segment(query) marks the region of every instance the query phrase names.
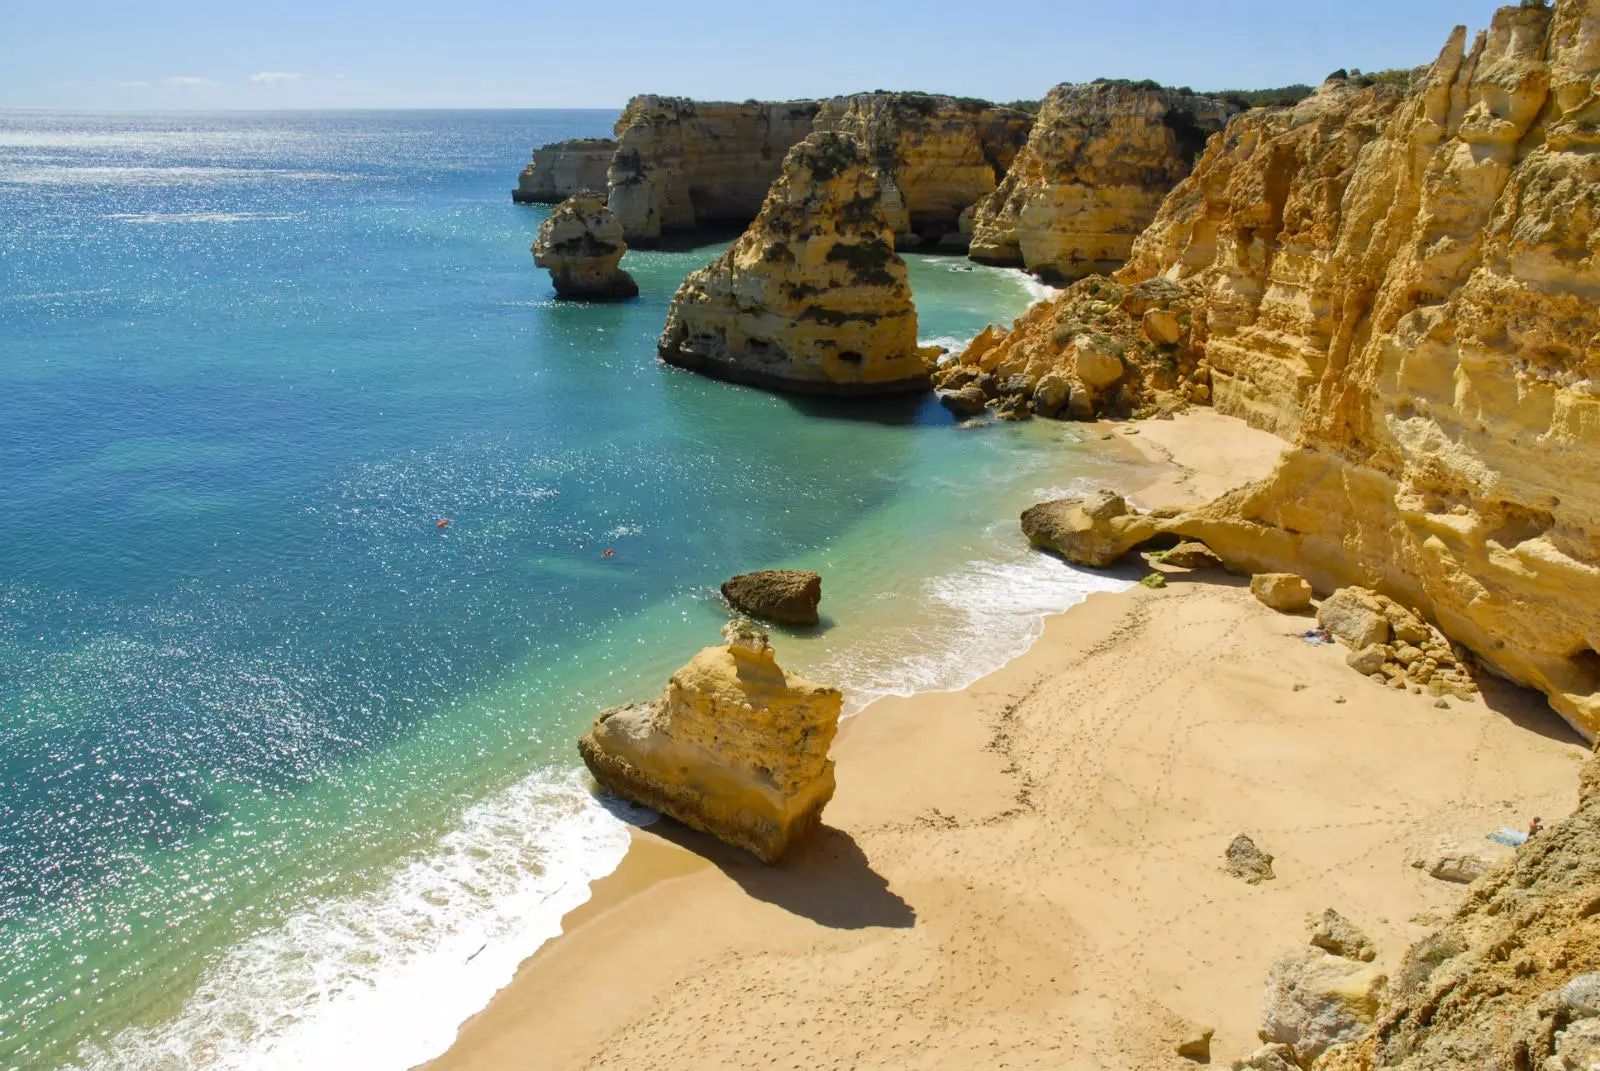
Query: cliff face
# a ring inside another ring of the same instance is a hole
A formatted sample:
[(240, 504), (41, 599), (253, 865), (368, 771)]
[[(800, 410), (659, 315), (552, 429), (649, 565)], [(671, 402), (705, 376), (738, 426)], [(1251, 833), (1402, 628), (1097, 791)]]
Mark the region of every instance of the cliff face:
[(1492, 669), (1547, 693), (1554, 707), (1591, 740), (1600, 729), (1600, 345), (1596, 313), (1600, 279), (1600, 101), (1600, 0), (1561, 0), (1552, 8), (1503, 8), (1469, 51), (1461, 28), (1402, 101), (1378, 92), (1328, 92), (1287, 116), (1244, 117), (1213, 143), (1193, 184), (1177, 190), (1121, 278), (1185, 280), (1203, 296), (1195, 311), (1221, 407), (1296, 438), (1273, 477), (1182, 515), (1150, 519), (1149, 526), (1203, 539), (1234, 568), (1299, 571), (1323, 591), (1353, 584), (1377, 589), (1421, 610)]
[(518, 186), (513, 192), (513, 201), (519, 203), (557, 203), (582, 190), (605, 189), (608, 169), (617, 144), (610, 139), (588, 138), (551, 143), (535, 149), (530, 164), (520, 173)]
[(833, 761), (827, 757), (841, 710), (841, 692), (791, 675), (778, 665), (766, 634), (742, 620), (724, 628), (725, 645), (704, 649), (674, 675), (660, 701), (626, 706), (604, 711), (578, 745), (581, 756), (597, 779), (622, 797), (662, 811), (692, 827), (746, 849), (769, 863), (780, 859), (795, 841), (816, 825), (835, 788)]
[(558, 297), (608, 300), (635, 296), (639, 289), (631, 275), (619, 266), (626, 249), (621, 226), (606, 206), (605, 194), (594, 190), (583, 190), (564, 201), (542, 222), (531, 249), (537, 266), (549, 270)]
[(854, 138), (837, 134), (814, 134), (792, 149), (755, 222), (713, 264), (690, 275), (676, 293), (659, 346), (660, 357), (671, 363), (725, 379), (789, 391), (834, 394), (866, 394), (927, 388), (932, 355), (918, 351), (917, 321), (905, 264), (894, 252), (893, 237), (882, 207), (880, 188), (865, 152)]
[(1568, 819), (1533, 837), (1511, 860), (1473, 885), (1463, 906), (1443, 929), (1411, 947), (1391, 984), (1371, 1033), (1358, 1044), (1329, 1051), (1315, 1066), (1320, 1071), (1365, 1071), (1377, 1067), (1417, 1071), (1436, 1068), (1471, 1068), (1486, 1071), (1581, 1071), (1600, 1055), (1600, 974), (1593, 973), (1600, 950), (1600, 762), (1590, 761), (1580, 775), (1580, 809)]
[(1023, 266), (1048, 277), (1068, 280), (1115, 270), (1126, 260), (1134, 241), (1155, 216), (1167, 192), (1186, 175), (1209, 134), (1222, 128), (1232, 108), (1221, 101), (1121, 83), (1058, 85), (1045, 99), (1027, 142), (995, 192), (976, 207), (970, 256), (985, 263)]
[(631, 99), (616, 124), (618, 144), (607, 175), (610, 207), (621, 221), (628, 241), (638, 246), (659, 240), (663, 234), (691, 231), (704, 225), (746, 224), (755, 217), (790, 148), (810, 133), (818, 108), (816, 101), (768, 102), (702, 102), (645, 95)]
[(851, 134), (867, 148), (882, 189), (886, 216), (902, 248), (958, 233), (961, 212), (995, 190), (997, 182), (1025, 143), (1033, 120), (1025, 113), (975, 100), (904, 93), (866, 93), (823, 101), (814, 123), (817, 131)]

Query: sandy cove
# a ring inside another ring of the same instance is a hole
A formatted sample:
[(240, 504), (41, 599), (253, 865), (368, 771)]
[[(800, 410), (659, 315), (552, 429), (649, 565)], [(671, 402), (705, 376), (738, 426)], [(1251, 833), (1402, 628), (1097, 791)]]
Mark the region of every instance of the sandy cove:
[[(1172, 1049), (1189, 1024), (1215, 1026), (1214, 1065), (1253, 1050), (1263, 982), (1272, 959), (1306, 943), (1305, 915), (1333, 906), (1368, 931), (1386, 968), (1460, 902), (1463, 891), (1408, 865), (1444, 835), (1479, 842), (1487, 831), (1569, 813), (1576, 801), (1575, 768), (1588, 751), (1538, 694), (1486, 679), (1483, 701), (1435, 707), (1432, 698), (1377, 687), (1344, 665), (1344, 649), (1303, 642), (1309, 619), (1278, 614), (1254, 601), (1244, 580), (1219, 573), (1170, 574), (1168, 588), (1099, 596), (1051, 620), (1028, 653), (963, 691), (879, 700), (844, 725), (835, 747), (839, 788), (821, 833), (775, 869), (667, 821), (635, 833), (631, 853), (483, 1012), (468, 1022), (434, 1071), (767, 1068), (1185, 1068)], [(1154, 460), (1183, 463), (1131, 497), (1142, 507), (1200, 501), (1268, 471), (1283, 443), (1209, 411), (1141, 425), (1126, 441)], [(1251, 887), (1220, 868), (1229, 839), (1243, 830), (1276, 857), (1277, 880)]]

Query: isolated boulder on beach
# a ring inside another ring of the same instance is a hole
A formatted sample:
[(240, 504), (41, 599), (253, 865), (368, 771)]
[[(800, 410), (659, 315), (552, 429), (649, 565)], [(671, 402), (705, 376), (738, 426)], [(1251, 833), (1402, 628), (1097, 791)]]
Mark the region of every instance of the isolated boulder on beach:
[(775, 624), (810, 626), (820, 623), (818, 610), (821, 596), (821, 577), (817, 572), (785, 569), (761, 571), (734, 576), (721, 585), (721, 593), (734, 608)]
[(841, 711), (842, 693), (786, 672), (777, 663), (766, 633), (741, 618), (723, 627), (724, 645), (704, 649), (674, 674), (661, 700), (612, 708), (600, 714), (590, 731), (579, 740), (579, 753), (597, 780), (618, 796), (652, 808), (773, 863), (816, 824), (835, 789), (834, 764), (828, 755)]

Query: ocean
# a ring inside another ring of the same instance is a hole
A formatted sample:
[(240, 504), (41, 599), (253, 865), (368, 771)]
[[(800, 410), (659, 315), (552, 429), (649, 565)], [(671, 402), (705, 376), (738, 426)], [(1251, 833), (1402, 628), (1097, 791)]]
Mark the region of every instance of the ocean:
[[(779, 397), (660, 366), (653, 351), (674, 288), (721, 245), (628, 254), (643, 296), (621, 305), (560, 304), (527, 250), (546, 207), (512, 205), (509, 193), (534, 144), (608, 132), (615, 112), (559, 111), (93, 115), (0, 111), (0, 907), (0, 1068), (405, 1068), (436, 1053), (623, 856), (630, 824), (653, 816), (592, 795), (573, 742), (601, 707), (657, 694), (674, 668), (719, 636), (721, 579), (756, 567), (812, 567), (824, 573), (824, 628), (773, 636), (781, 662), (846, 689), (852, 713), (878, 695), (960, 687), (1024, 650), (1047, 615), (1117, 582), (1076, 572), (1025, 547), (1015, 514), (1040, 496), (1125, 478), (1130, 463), (1068, 423), (962, 426), (928, 397), (863, 405)], [(1039, 292), (1019, 273), (910, 254), (922, 338), (955, 346), (991, 321), (1010, 322)]]

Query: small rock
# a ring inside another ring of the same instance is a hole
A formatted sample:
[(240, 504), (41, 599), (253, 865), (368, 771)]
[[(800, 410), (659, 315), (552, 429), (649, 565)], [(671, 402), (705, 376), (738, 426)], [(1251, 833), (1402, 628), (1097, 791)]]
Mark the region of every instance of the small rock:
[(1143, 586), (1150, 589), (1161, 589), (1167, 586), (1167, 581), (1164, 575), (1158, 572), (1156, 573), (1151, 573), (1141, 578), (1140, 583)]
[(1160, 558), (1163, 564), (1189, 569), (1223, 568), (1223, 561), (1203, 543), (1190, 541), (1182, 543), (1168, 551)]
[(1174, 345), (1180, 341), (1182, 333), (1181, 323), (1176, 315), (1166, 309), (1150, 308), (1144, 314), (1141, 321), (1142, 332), (1149, 341), (1158, 345)]
[(1390, 623), (1383, 606), (1374, 593), (1359, 587), (1341, 588), (1323, 601), (1318, 612), (1318, 622), (1351, 647), (1358, 650), (1377, 644), (1387, 643), (1390, 635)]
[(1288, 573), (1265, 573), (1254, 575), (1251, 580), (1251, 593), (1262, 603), (1277, 611), (1287, 613), (1298, 613), (1310, 608), (1313, 592), (1309, 583), (1297, 575)]
[(1375, 644), (1350, 652), (1346, 657), (1347, 665), (1366, 676), (1380, 673), (1387, 659), (1388, 648), (1384, 645)]
[(939, 401), (950, 411), (959, 415), (972, 415), (983, 412), (988, 398), (978, 386), (969, 383), (957, 390), (942, 390), (938, 392)]
[(1307, 920), (1312, 930), (1310, 944), (1347, 959), (1369, 962), (1375, 958), (1375, 950), (1368, 936), (1354, 924), (1333, 909), (1328, 907), (1320, 917), (1313, 916)]
[(1491, 864), (1478, 850), (1458, 845), (1446, 845), (1437, 850), (1427, 864), (1429, 875), (1437, 879), (1462, 884), (1470, 884), (1489, 871)]
[(1293, 1049), (1287, 1045), (1279, 1043), (1270, 1043), (1260, 1047), (1247, 1056), (1232, 1063), (1233, 1071), (1300, 1071), (1299, 1064), (1295, 1061)]
[(1228, 872), (1252, 885), (1258, 884), (1263, 881), (1275, 879), (1272, 864), (1274, 857), (1261, 851), (1247, 834), (1240, 833), (1231, 841), (1226, 854)]
[(770, 570), (735, 576), (723, 583), (721, 589), (723, 596), (737, 609), (774, 623), (807, 626), (819, 624), (818, 608), (821, 596), (821, 576), (815, 572), (798, 570)]
[(1184, 1038), (1175, 1045), (1176, 1055), (1200, 1062), (1210, 1062), (1210, 1044), (1215, 1032), (1212, 1027), (1202, 1027), (1186, 1033)]
[(1335, 696), (1333, 701), (1337, 704), (1343, 704), (1347, 702), (1346, 698), (1341, 695), (1339, 696)]

